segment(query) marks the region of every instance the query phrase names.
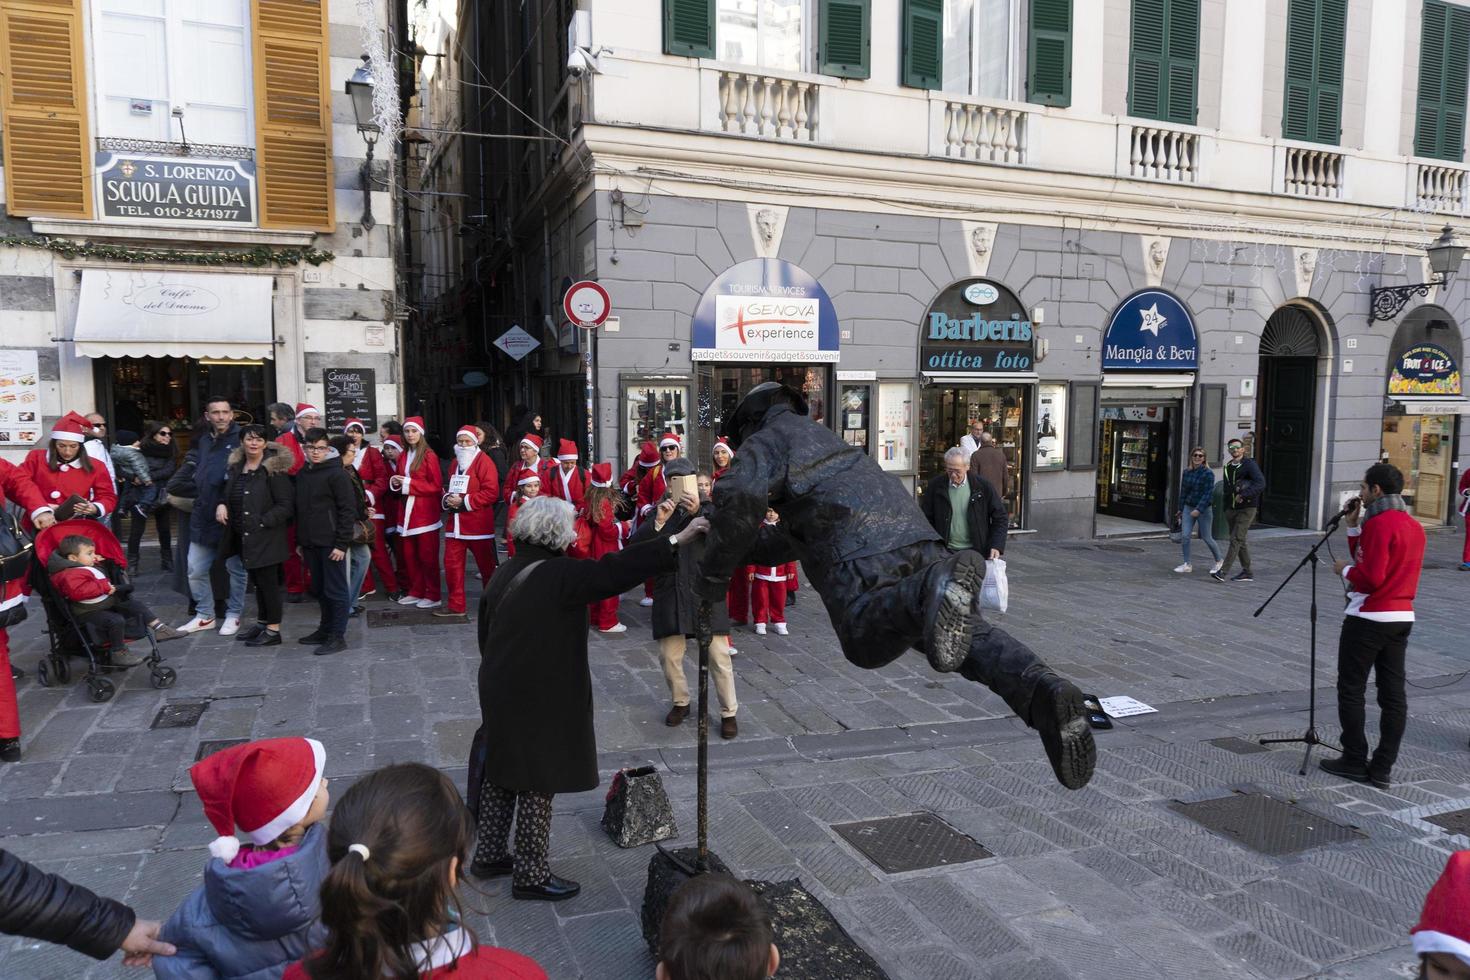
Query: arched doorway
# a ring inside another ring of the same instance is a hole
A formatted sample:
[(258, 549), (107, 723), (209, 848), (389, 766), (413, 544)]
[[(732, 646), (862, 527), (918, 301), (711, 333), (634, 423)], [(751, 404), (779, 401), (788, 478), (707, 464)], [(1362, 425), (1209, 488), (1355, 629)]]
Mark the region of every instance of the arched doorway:
[(1318, 358), (1320, 353), (1321, 326), (1312, 313), (1301, 307), (1289, 305), (1277, 309), (1268, 320), (1261, 340), (1260, 355), (1256, 457), (1266, 475), (1267, 489), (1261, 501), (1259, 519), (1263, 524), (1304, 529), (1308, 524), (1313, 459)]

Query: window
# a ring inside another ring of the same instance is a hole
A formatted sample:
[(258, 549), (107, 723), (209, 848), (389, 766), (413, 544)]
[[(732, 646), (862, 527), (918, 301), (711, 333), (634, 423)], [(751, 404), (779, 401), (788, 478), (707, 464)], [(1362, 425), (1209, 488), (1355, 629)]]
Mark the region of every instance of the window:
[(1288, 16), (1285, 77), (1285, 98), (1282, 127), (1283, 138), (1334, 145), (1339, 142), (1341, 131), (1341, 107), (1344, 66), (1345, 27), (1347, 0), (1291, 0)]
[(1027, 46), (1027, 100), (1044, 105), (1063, 107), (1070, 106), (1072, 27), (1072, 0), (1030, 0)]
[(1034, 440), (1035, 454), (1034, 469), (1062, 469), (1065, 465), (1065, 443), (1067, 416), (1066, 410), (1068, 385), (1064, 383), (1038, 385)]
[(1197, 80), (1199, 37), (1199, 0), (1133, 0), (1130, 44), (1129, 115), (1188, 125), (1195, 124), (1197, 112)]
[(1070, 382), (1068, 397), (1068, 422), (1066, 429), (1070, 437), (1066, 456), (1068, 470), (1093, 470), (1097, 468), (1098, 456), (1097, 434), (1100, 384), (1093, 382)]
[(688, 57), (709, 58), (752, 67), (793, 72), (813, 71), (844, 78), (868, 78), (871, 23), (871, 0), (663, 0), (664, 53)]
[(946, 0), (943, 7), (942, 72), (942, 91), (995, 99), (1006, 99), (1012, 96), (1009, 82), (1013, 48), (1014, 0)]
[(1421, 156), (1460, 161), (1464, 155), (1467, 86), (1470, 82), (1467, 64), (1470, 60), (1470, 9), (1433, 0), (1424, 0), (1415, 126), (1414, 152)]
[[(97, 136), (178, 142), (184, 137), (190, 142), (253, 147), (249, 0), (94, 0), (93, 9)], [(183, 120), (176, 120), (171, 113), (182, 108)]]
[(755, 67), (797, 72), (805, 69), (803, 34), (804, 0), (717, 0), (716, 47), (715, 56), (718, 60)]

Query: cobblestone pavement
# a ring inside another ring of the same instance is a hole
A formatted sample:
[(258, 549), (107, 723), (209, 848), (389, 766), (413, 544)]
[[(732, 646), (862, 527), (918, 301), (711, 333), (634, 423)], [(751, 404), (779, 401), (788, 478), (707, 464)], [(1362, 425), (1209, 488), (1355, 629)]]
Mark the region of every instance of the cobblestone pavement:
[[(1408, 929), (1450, 849), (1468, 845), (1422, 818), (1470, 805), (1470, 682), (1464, 611), (1470, 576), (1456, 571), (1459, 532), (1433, 532), (1411, 647), (1411, 725), (1391, 792), (1335, 780), (1314, 769), (1300, 778), (1298, 747), (1240, 754), (1211, 744), (1212, 738), (1300, 734), (1306, 726), (1308, 584), (1303, 574), (1258, 621), (1250, 614), (1312, 541), (1309, 537), (1260, 537), (1253, 585), (1171, 575), (1178, 551), (1164, 541), (1048, 543), (1016, 538), (1011, 549), (1012, 609), (1002, 622), (1095, 694), (1130, 694), (1160, 709), (1099, 734), (1100, 771), (1088, 789), (1069, 793), (1056, 786), (1037, 741), (989, 692), (955, 675), (934, 675), (917, 654), (877, 672), (845, 664), (812, 591), (802, 590), (788, 637), (736, 633), (741, 738), (712, 745), (712, 849), (746, 877), (802, 878), (894, 978), (1409, 977)], [(318, 659), (289, 640), (315, 626), (315, 606), (288, 606), (287, 645), (261, 652), (209, 634), (165, 645), (179, 685), (157, 693), (137, 671), (109, 704), (93, 705), (80, 685), (41, 689), (33, 672), (44, 643), (38, 603), (14, 635), (14, 659), (31, 674), (19, 687), (26, 760), (0, 769), (0, 830), (5, 848), (162, 918), (197, 880), (211, 836), (186, 777), (203, 741), (301, 733), (322, 739), (336, 788), (379, 764), (418, 759), (449, 770), (460, 783), (468, 741), (477, 723), (471, 626), (351, 627), (349, 653)], [(651, 847), (620, 852), (600, 830), (601, 791), (556, 799), (553, 868), (584, 883), (581, 897), (558, 906), (510, 901), (503, 881), (472, 897), (480, 936), (534, 955), (555, 979), (651, 977), (636, 918)], [(621, 607), (628, 633), (591, 639), (598, 730), (604, 773), (633, 762), (660, 764), (686, 838), (693, 835), (693, 725), (664, 728), (667, 697), (643, 610), (629, 597)], [(1367, 835), (1284, 858), (1266, 857), (1215, 835), (1170, 810), (1169, 805), (1258, 788)], [(835, 835), (831, 823), (931, 810), (998, 855), (972, 864), (886, 875)], [(29, 941), (0, 939), (0, 978), (113, 977), (130, 972)], [(1329, 571), (1321, 580), (1319, 701), (1324, 737), (1336, 737), (1332, 683), (1341, 593)], [(184, 613), (145, 550), (142, 589), (177, 624)], [(196, 728), (150, 729), (165, 703), (207, 700)]]

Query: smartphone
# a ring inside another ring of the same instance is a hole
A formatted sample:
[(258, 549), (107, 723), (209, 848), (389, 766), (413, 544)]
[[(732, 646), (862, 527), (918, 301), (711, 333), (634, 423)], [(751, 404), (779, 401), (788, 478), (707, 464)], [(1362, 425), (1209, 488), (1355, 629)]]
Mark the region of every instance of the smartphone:
[(667, 482), (669, 496), (677, 503), (682, 500), (683, 495), (687, 494), (698, 500), (697, 475), (690, 475), (670, 477)]

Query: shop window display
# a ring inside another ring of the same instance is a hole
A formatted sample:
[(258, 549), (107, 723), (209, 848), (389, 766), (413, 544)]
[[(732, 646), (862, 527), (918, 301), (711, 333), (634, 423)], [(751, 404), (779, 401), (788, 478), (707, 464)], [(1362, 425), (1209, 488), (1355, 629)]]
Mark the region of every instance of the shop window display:
[(1005, 453), (1008, 465), (1008, 488), (1003, 489), (1012, 527), (1019, 527), (1022, 520), (1024, 472), (1022, 452), (1026, 439), (1026, 405), (1025, 388), (1017, 386), (940, 388), (934, 385), (922, 392), (918, 462), (920, 483), (942, 470), (944, 452), (959, 444), (972, 422), (978, 420)]

